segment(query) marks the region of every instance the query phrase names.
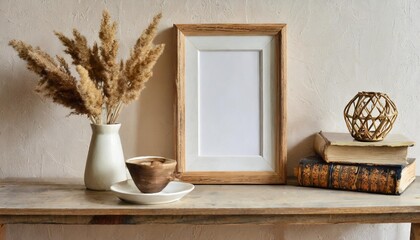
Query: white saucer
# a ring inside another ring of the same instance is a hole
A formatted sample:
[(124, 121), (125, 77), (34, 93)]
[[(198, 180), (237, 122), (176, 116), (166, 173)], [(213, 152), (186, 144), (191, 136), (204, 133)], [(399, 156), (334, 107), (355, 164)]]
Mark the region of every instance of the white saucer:
[(122, 200), (132, 203), (143, 204), (160, 204), (173, 202), (179, 200), (194, 189), (194, 185), (188, 183), (172, 181), (160, 192), (156, 193), (143, 193), (138, 190), (134, 183), (132, 179), (129, 179), (124, 181), (113, 184), (110, 189), (114, 193)]

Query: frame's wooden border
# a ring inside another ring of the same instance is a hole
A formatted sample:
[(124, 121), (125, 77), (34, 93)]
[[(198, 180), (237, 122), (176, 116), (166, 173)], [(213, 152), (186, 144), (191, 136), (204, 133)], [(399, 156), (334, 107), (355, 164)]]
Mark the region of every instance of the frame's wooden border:
[[(177, 170), (179, 178), (184, 181), (199, 184), (285, 184), (287, 177), (286, 168), (287, 154), (286, 131), (286, 122), (287, 118), (286, 99), (286, 24), (174, 24), (177, 41), (177, 73), (176, 86), (177, 90), (176, 109), (176, 158), (178, 162)], [(261, 172), (185, 172), (185, 36), (233, 36), (250, 36), (269, 35), (277, 38), (276, 51), (277, 79), (276, 84), (278, 89), (276, 99), (277, 110), (276, 117), (277, 126), (276, 133), (276, 172), (270, 172), (267, 171)]]

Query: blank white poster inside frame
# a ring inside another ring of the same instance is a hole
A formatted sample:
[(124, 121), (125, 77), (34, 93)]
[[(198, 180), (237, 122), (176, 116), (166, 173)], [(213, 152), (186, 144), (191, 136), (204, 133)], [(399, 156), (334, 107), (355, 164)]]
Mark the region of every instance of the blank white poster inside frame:
[(186, 40), (186, 64), (185, 81), (186, 97), (185, 101), (186, 113), (186, 171), (274, 171), (273, 148), (269, 146), (274, 140), (270, 130), (274, 127), (273, 113), (275, 109), (268, 108), (275, 105), (266, 103), (275, 101), (274, 89), (271, 85), (273, 73), (269, 65), (262, 64), (262, 62), (273, 62), (272, 55), (276, 46), (271, 36), (188, 36)]

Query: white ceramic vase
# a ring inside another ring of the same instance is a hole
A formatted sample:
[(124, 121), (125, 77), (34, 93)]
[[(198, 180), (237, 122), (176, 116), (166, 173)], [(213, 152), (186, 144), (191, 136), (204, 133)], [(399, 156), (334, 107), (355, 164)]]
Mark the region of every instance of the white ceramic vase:
[(86, 163), (84, 178), (86, 188), (92, 190), (109, 190), (112, 184), (122, 181), (127, 179), (126, 169), (125, 165), (123, 152), (119, 134), (119, 130), (122, 124), (113, 124), (103, 125), (91, 124), (92, 132), (92, 136)]

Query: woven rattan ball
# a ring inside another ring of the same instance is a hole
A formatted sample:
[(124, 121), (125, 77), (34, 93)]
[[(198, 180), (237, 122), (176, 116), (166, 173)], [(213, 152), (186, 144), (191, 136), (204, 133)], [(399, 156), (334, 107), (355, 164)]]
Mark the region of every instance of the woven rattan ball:
[(397, 117), (398, 113), (396, 106), (394, 103), (386, 94), (378, 92), (359, 92), (346, 106), (344, 109), (344, 118), (348, 129), (353, 137), (354, 138), (359, 141), (380, 141), (384, 139), (386, 135), (390, 132)]

